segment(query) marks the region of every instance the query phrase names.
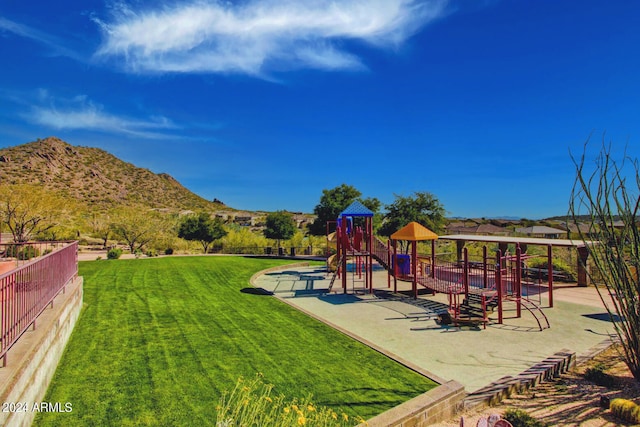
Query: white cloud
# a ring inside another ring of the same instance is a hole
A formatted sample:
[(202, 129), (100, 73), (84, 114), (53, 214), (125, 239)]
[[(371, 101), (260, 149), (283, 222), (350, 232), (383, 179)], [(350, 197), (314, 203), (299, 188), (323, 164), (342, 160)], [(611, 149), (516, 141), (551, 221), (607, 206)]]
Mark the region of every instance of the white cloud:
[(248, 0), (243, 2), (197, 1), (162, 7), (151, 10), (135, 11), (122, 2), (113, 5), (114, 17), (112, 22), (95, 20), (103, 30), (105, 38), (96, 55), (103, 57), (124, 58), (128, 70), (135, 72), (232, 72), (259, 75), (273, 68), (357, 69), (363, 66), (360, 59), (340, 45), (347, 40), (360, 41), (379, 48), (396, 47), (418, 30), (443, 14), (447, 0)]
[(169, 119), (162, 116), (151, 117), (141, 120), (112, 114), (105, 111), (103, 106), (93, 102), (82, 94), (70, 99), (54, 98), (45, 90), (40, 90), (38, 96), (41, 105), (32, 106), (29, 114), (24, 115), (24, 118), (33, 123), (58, 130), (89, 130), (128, 135), (145, 138), (160, 138), (165, 135), (161, 132), (179, 128)]
[(4, 31), (12, 33), (18, 36), (33, 40), (34, 41), (48, 47), (54, 55), (63, 56), (71, 58), (80, 61), (84, 61), (81, 55), (70, 49), (65, 46), (63, 41), (55, 37), (36, 29), (30, 27), (7, 19), (0, 16), (0, 31)]

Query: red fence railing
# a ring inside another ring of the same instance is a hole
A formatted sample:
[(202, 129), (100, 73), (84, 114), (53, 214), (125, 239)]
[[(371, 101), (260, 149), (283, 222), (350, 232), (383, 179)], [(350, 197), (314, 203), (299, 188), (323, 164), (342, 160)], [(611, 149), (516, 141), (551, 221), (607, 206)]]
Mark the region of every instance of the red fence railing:
[(5, 261), (15, 262), (18, 266), (10, 271), (0, 274), (0, 357), (3, 361), (2, 366), (6, 366), (6, 354), (9, 349), (31, 325), (35, 325), (36, 319), (48, 305), (52, 305), (54, 299), (70, 280), (77, 276), (78, 268), (77, 256), (78, 246), (77, 242), (58, 242), (56, 248), (44, 255), (40, 254), (33, 258), (20, 260), (19, 250), (24, 251), (27, 246), (35, 247), (38, 243), (0, 245), (0, 250), (9, 255), (17, 255), (15, 260), (1, 259)]
[(391, 262), (390, 255), (391, 251), (389, 245), (382, 242), (379, 238), (375, 237), (373, 240), (373, 244), (372, 253), (376, 258), (377, 256), (378, 261), (382, 263), (384, 268), (391, 268)]

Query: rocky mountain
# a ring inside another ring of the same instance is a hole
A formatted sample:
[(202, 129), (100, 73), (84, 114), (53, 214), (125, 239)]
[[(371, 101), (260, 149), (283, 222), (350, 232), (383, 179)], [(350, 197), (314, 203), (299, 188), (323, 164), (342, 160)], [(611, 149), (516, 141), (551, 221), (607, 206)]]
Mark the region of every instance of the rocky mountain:
[(18, 146), (0, 149), (0, 185), (13, 184), (37, 184), (77, 200), (91, 207), (106, 209), (120, 205), (135, 205), (158, 209), (181, 210), (196, 210), (201, 209), (216, 210), (225, 207), (219, 201), (211, 202), (191, 192), (168, 174), (157, 174), (121, 160), (106, 151), (97, 148), (73, 146), (55, 137), (50, 137)]

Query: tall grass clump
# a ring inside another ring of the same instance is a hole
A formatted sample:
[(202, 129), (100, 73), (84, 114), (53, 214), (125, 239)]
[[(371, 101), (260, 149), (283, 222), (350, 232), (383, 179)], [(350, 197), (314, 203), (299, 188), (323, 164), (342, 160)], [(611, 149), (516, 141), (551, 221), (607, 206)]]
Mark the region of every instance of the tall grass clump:
[(240, 377), (232, 391), (224, 393), (216, 409), (217, 414), (216, 427), (253, 426), (268, 426), (279, 427), (302, 426), (320, 427), (339, 426), (349, 426), (365, 422), (363, 418), (350, 418), (346, 413), (338, 413), (327, 407), (315, 405), (311, 400), (311, 396), (302, 399), (296, 398), (289, 399), (282, 394), (277, 395), (273, 393), (273, 385), (264, 382), (262, 375), (258, 374), (254, 379), (249, 381)]
[(640, 424), (640, 407), (632, 401), (625, 399), (620, 398), (616, 398), (611, 401), (610, 405), (610, 409), (613, 415), (617, 418), (624, 421), (635, 424)]

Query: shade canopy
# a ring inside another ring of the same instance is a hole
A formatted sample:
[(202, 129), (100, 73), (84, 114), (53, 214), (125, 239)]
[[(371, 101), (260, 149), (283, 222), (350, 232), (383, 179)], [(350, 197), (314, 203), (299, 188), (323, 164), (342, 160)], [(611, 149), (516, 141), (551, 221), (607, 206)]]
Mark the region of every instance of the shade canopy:
[(427, 228), (416, 222), (410, 222), (409, 224), (397, 231), (391, 235), (391, 239), (396, 240), (415, 241), (432, 240), (436, 240), (439, 236)]
[(360, 202), (356, 200), (347, 207), (344, 211), (340, 213), (340, 217), (347, 217), (345, 216), (354, 217), (373, 217), (375, 214)]

